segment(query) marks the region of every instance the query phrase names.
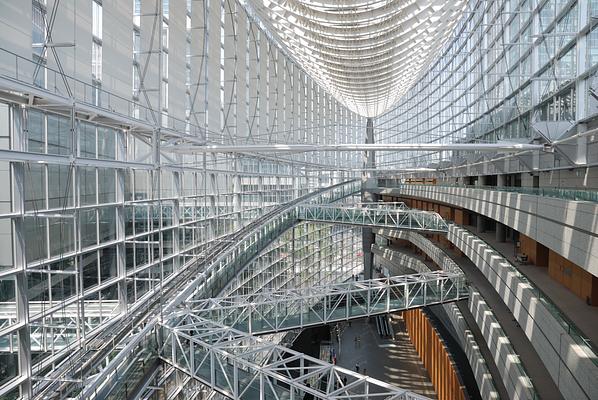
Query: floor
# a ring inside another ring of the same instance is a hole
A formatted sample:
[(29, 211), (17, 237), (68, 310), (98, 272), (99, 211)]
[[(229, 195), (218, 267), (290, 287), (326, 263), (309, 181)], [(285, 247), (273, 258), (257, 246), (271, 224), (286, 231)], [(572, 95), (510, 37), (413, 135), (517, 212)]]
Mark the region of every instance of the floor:
[(477, 235), (501, 253), (523, 273), (535, 285), (546, 294), (549, 294), (549, 297), (557, 306), (578, 328), (594, 345), (598, 346), (598, 307), (587, 305), (584, 300), (575, 295), (575, 294), (549, 276), (547, 267), (540, 267), (533, 265), (522, 265), (516, 262), (514, 254), (514, 247), (512, 242), (496, 242), (494, 232), (486, 232), (484, 233), (475, 233)]
[(433, 399), (437, 398), (434, 389), (427, 372), (405, 330), (404, 323), (401, 317), (397, 315), (392, 315), (392, 325), (395, 335), (394, 339), (380, 339), (374, 323), (368, 323), (366, 319), (352, 321), (350, 325), (346, 323), (342, 324), (340, 346), (333, 338), (333, 345), (340, 349), (337, 358), (337, 365), (354, 370), (359, 364), (359, 372), (374, 378), (417, 393)]

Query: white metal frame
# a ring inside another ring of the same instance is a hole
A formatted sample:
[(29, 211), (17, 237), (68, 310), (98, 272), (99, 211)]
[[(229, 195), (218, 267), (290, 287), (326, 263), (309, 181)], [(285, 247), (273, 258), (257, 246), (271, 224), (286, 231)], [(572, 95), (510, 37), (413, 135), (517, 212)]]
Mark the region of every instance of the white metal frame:
[(162, 359), (213, 389), (234, 400), (253, 398), (262, 400), (269, 399), (302, 399), (305, 393), (310, 393), (317, 399), (407, 399), (422, 400), (427, 398), (380, 381), (308, 356), (285, 347), (264, 341), (256, 337), (189, 313), (180, 321), (185, 324), (180, 327), (160, 326), (165, 341), (161, 349)]
[(175, 321), (177, 327), (192, 328), (176, 322), (178, 316), (184, 317), (190, 313), (201, 319), (208, 319), (251, 334), (262, 334), (302, 328), (371, 316), (459, 300), (468, 296), (464, 274), (441, 271), (432, 272), (360, 281), (337, 282), (323, 286), (301, 287), (276, 291), (264, 291), (254, 294), (214, 298), (185, 302), (183, 311), (178, 312), (170, 321)]
[(447, 224), (439, 214), (435, 212), (415, 210), (395, 209), (376, 207), (348, 207), (329, 205), (313, 205), (306, 204), (297, 206), (298, 212), (298, 218), (301, 220), (346, 224), (381, 227), (383, 228), (406, 229), (433, 232), (447, 232), (448, 228)]

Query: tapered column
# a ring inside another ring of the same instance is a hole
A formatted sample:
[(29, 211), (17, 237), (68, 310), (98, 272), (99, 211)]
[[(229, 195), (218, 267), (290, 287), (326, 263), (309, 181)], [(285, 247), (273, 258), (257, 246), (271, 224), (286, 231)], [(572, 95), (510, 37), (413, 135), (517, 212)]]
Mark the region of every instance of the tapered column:
[[(367, 202), (373, 202), (378, 200), (378, 195), (371, 190), (377, 188), (377, 181), (373, 170), (375, 167), (375, 151), (364, 151), (364, 167), (366, 169), (362, 175), (362, 201)], [(371, 279), (373, 274), (373, 254), (371, 250), (371, 246), (375, 241), (375, 236), (371, 228), (364, 228), (362, 230), (362, 234), (364, 270), (364, 279)], [(366, 143), (374, 143), (374, 133), (373, 120), (368, 117), (366, 128)]]

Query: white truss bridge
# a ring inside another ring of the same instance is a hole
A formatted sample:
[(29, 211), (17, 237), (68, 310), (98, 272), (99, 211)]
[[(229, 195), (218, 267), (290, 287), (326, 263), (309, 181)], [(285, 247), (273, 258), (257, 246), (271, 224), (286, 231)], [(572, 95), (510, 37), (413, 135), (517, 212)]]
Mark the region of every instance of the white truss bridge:
[(446, 222), (438, 213), (434, 212), (409, 209), (397, 206), (385, 207), (378, 205), (366, 205), (366, 207), (331, 205), (313, 204), (302, 204), (297, 207), (297, 216), (299, 220), (375, 227), (403, 230), (409, 230), (438, 233), (448, 233), (448, 226)]
[(360, 318), (459, 300), (466, 297), (468, 293), (464, 275), (445, 271), (434, 271), (425, 273), (359, 281), (350, 281), (323, 286), (260, 292), (255, 294), (205, 299), (185, 302), (183, 311), (177, 314), (183, 316), (193, 314), (202, 319), (210, 320), (250, 334), (264, 334), (319, 325)]

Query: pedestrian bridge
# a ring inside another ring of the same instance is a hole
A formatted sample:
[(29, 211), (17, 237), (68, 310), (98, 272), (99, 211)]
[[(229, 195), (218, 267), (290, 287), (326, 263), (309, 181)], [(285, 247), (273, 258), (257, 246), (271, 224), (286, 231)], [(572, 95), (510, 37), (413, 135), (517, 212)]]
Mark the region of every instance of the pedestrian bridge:
[(161, 325), (163, 344), (160, 349), (160, 358), (164, 361), (223, 395), (234, 400), (257, 399), (327, 399), (331, 400), (362, 399), (429, 400), (428, 398), (378, 380), (309, 356), (204, 318), (194, 313), (189, 313), (178, 318), (179, 326)]
[(213, 321), (250, 334), (264, 334), (309, 327), (410, 309), (459, 300), (468, 295), (464, 274), (442, 271), (432, 272), (386, 278), (338, 283), (319, 287), (311, 287), (262, 292), (255, 294), (206, 299), (187, 302), (179, 315), (193, 314), (199, 318)]
[(352, 205), (333, 205), (311, 204), (302, 204), (297, 206), (297, 216), (298, 220), (374, 227), (391, 229), (419, 231), (437, 233), (448, 233), (448, 226), (446, 222), (439, 214), (435, 212), (407, 209), (406, 207), (394, 206), (385, 207), (374, 203), (375, 204), (362, 204), (366, 206), (359, 207)]

